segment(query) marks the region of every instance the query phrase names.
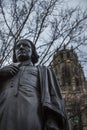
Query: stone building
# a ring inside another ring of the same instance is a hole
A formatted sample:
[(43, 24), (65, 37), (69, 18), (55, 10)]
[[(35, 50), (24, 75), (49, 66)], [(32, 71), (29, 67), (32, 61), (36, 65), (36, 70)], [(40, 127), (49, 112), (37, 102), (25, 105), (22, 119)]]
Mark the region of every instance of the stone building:
[(84, 75), (83, 69), (81, 65), (78, 60), (77, 54), (74, 52), (72, 46), (71, 49), (66, 49), (64, 46), (64, 49), (59, 51), (54, 54), (53, 61), (51, 65), (53, 68), (55, 72), (61, 88), (62, 94), (66, 104), (66, 106), (68, 113), (68, 118), (69, 118), (72, 129), (73, 130), (87, 130), (87, 82)]

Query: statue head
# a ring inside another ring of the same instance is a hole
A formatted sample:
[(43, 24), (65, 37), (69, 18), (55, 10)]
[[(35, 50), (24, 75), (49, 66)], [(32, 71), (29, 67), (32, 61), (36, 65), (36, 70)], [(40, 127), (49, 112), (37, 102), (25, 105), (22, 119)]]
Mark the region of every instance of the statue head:
[(22, 62), (28, 60), (29, 60), (34, 64), (38, 62), (38, 59), (39, 57), (36, 51), (36, 49), (35, 45), (32, 43), (33, 42), (27, 39), (22, 39), (20, 40), (16, 43), (15, 44), (13, 48), (13, 62)]

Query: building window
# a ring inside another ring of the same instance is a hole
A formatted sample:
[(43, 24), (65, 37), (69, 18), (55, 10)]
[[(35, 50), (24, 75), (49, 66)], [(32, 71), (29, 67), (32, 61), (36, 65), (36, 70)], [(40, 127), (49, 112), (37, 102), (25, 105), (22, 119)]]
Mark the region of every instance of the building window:
[(63, 53), (61, 53), (60, 55), (61, 61), (63, 58)]
[(75, 78), (76, 86), (79, 86), (79, 79), (77, 78)]
[(69, 86), (71, 83), (71, 78), (70, 69), (66, 64), (62, 69), (62, 85), (65, 85), (67, 83)]
[(70, 52), (67, 52), (67, 58), (70, 58)]
[(80, 91), (80, 82), (79, 78), (75, 78), (76, 88), (76, 90)]

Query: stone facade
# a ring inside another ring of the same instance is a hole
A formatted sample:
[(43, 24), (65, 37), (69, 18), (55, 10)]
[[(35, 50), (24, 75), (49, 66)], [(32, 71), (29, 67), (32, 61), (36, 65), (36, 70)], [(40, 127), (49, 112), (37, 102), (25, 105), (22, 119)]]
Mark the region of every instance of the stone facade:
[(81, 65), (78, 60), (77, 54), (73, 51), (73, 48), (69, 49), (64, 48), (64, 49), (59, 51), (54, 54), (53, 61), (51, 65), (53, 68), (55, 72), (60, 85), (63, 97), (65, 101), (67, 110), (69, 115), (69, 119), (71, 123), (72, 130), (87, 130), (87, 82), (84, 75), (83, 69)]

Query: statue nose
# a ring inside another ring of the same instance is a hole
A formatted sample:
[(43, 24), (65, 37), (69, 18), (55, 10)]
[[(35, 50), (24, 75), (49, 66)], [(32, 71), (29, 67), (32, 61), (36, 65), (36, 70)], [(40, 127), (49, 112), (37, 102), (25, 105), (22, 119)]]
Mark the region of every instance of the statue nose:
[(20, 45), (20, 48), (23, 48), (23, 45)]

